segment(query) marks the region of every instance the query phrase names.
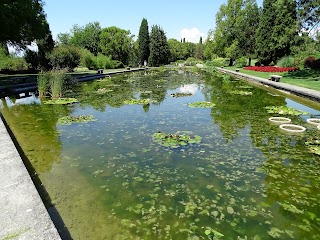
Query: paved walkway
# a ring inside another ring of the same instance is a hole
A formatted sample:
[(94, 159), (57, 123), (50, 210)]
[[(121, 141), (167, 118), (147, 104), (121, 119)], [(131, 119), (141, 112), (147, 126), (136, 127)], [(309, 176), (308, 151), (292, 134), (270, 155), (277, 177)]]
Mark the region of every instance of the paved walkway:
[(233, 71), (222, 68), (217, 68), (219, 71), (231, 74), (237, 77), (244, 78), (260, 82), (260, 83), (273, 87), (277, 89), (283, 90), (294, 94), (300, 96), (310, 99), (314, 101), (320, 102), (320, 92), (315, 90), (310, 89), (289, 84), (280, 82), (276, 82), (266, 79), (238, 72)]
[(0, 239), (39, 240), (59, 240), (61, 239), (45, 207), (17, 150), (1, 118), (0, 119)]

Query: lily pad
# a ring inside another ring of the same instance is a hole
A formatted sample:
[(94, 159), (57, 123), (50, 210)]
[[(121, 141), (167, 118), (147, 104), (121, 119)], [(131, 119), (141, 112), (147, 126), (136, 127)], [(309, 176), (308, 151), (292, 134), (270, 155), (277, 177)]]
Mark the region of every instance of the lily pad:
[(320, 155), (320, 138), (318, 137), (310, 137), (305, 143), (305, 144), (309, 150), (311, 152), (315, 154)]
[(70, 104), (78, 102), (79, 101), (75, 98), (60, 98), (56, 99), (53, 99), (44, 101), (44, 104), (56, 104), (61, 105)]
[(254, 94), (253, 93), (248, 91), (236, 90), (235, 91), (231, 91), (228, 93), (233, 94), (246, 96)]
[(286, 106), (268, 106), (264, 108), (266, 108), (268, 113), (278, 114), (283, 115), (296, 115), (294, 116), (303, 115), (308, 115), (309, 113)]
[(166, 147), (177, 148), (191, 144), (196, 144), (200, 143), (202, 138), (200, 136), (196, 135), (193, 136), (183, 132), (178, 132), (174, 134), (171, 134), (163, 132), (153, 133), (153, 140), (161, 145)]
[(104, 88), (100, 88), (95, 92), (98, 94), (104, 94), (108, 92), (112, 92), (113, 90), (112, 89)]
[(191, 96), (194, 94), (190, 93), (184, 93), (176, 92), (178, 93), (173, 93), (169, 95), (172, 97), (176, 97), (174, 98), (182, 97)]
[(71, 125), (73, 123), (86, 123), (91, 121), (95, 121), (96, 119), (91, 115), (86, 116), (82, 115), (78, 115), (80, 116), (65, 116), (58, 119), (58, 124), (63, 125)]
[(202, 101), (203, 102), (197, 102), (189, 103), (188, 106), (192, 108), (211, 108), (215, 106), (215, 104), (214, 103)]
[(124, 104), (133, 105), (139, 104), (142, 105), (146, 105), (151, 103), (151, 100), (149, 99), (130, 99), (132, 100), (127, 100), (123, 102)]

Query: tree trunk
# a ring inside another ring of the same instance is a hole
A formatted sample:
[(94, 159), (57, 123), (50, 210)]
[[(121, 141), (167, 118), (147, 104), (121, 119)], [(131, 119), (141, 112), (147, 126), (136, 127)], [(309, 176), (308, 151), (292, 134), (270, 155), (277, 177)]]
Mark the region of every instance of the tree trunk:
[(248, 66), (251, 66), (251, 59), (252, 61), (251, 57), (249, 57), (248, 62)]

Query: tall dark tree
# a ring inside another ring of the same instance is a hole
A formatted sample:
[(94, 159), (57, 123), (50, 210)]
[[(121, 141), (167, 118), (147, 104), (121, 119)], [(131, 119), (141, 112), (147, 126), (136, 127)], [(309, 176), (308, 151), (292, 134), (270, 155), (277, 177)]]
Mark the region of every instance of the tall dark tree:
[(10, 44), (24, 48), (32, 43), (36, 39), (40, 39), (44, 37), (46, 33), (46, 18), (45, 14), (43, 10), (43, 4), (44, 4), (42, 0), (2, 0), (0, 3), (0, 42), (10, 43)]
[(151, 30), (150, 39), (150, 49), (149, 64), (152, 66), (159, 66), (168, 63), (169, 51), (167, 40), (165, 33), (161, 27), (157, 25), (153, 25)]
[(276, 19), (276, 1), (272, 0), (264, 0), (263, 3), (263, 9), (260, 18), (256, 36), (256, 52), (258, 57), (261, 61), (262, 63), (267, 65), (271, 63), (274, 58), (274, 51), (272, 50), (274, 45), (272, 34)]
[(244, 8), (242, 9), (241, 10), (236, 23), (236, 27), (240, 30), (237, 35), (236, 38), (238, 42), (239, 51), (241, 56), (245, 56), (249, 59), (248, 64), (250, 67), (251, 63), (251, 58), (254, 56), (255, 52), (255, 44), (256, 40), (255, 38), (257, 29), (259, 22), (259, 9), (257, 4), (255, 0), (247, 0), (245, 1), (244, 2)]
[(290, 55), (290, 49), (294, 42), (296, 34), (298, 36), (298, 31), (296, 3), (294, 0), (278, 0), (277, 3), (275, 13), (276, 11), (276, 18), (272, 33), (273, 43), (274, 61), (275, 61), (286, 55)]
[(297, 11), (296, 4), (295, 0), (264, 0), (263, 4), (263, 8), (256, 37), (256, 45), (257, 55), (263, 64), (267, 64), (267, 65), (273, 61), (275, 62), (282, 57), (290, 54), (290, 49), (294, 42), (295, 37), (298, 33)]
[(50, 61), (48, 57), (48, 54), (50, 54), (54, 47), (54, 43), (51, 32), (49, 28), (49, 27), (48, 23), (46, 29), (46, 34), (44, 38), (37, 40), (36, 41), (38, 48), (38, 57), (40, 68), (44, 70), (47, 70), (51, 68)]
[(148, 60), (150, 53), (150, 47), (149, 49), (150, 41), (149, 32), (148, 28), (148, 24), (147, 19), (143, 18), (140, 26), (138, 39), (139, 49), (139, 60), (141, 64), (145, 61), (149, 61)]

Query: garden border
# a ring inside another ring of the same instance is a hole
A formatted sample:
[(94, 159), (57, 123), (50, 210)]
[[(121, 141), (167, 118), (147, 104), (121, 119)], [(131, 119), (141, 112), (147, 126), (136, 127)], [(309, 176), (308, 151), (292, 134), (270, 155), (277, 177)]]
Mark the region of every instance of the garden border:
[(224, 73), (233, 75), (234, 76), (238, 78), (241, 78), (255, 82), (258, 82), (264, 85), (273, 87), (274, 88), (280, 90), (287, 91), (287, 92), (295, 94), (295, 95), (309, 99), (313, 101), (320, 102), (320, 92), (315, 90), (309, 89), (302, 87), (289, 84), (280, 82), (274, 82), (267, 79), (246, 74), (229, 70), (222, 68), (216, 67), (217, 70)]

